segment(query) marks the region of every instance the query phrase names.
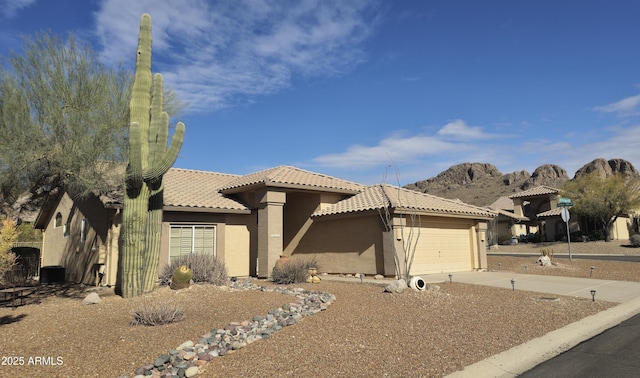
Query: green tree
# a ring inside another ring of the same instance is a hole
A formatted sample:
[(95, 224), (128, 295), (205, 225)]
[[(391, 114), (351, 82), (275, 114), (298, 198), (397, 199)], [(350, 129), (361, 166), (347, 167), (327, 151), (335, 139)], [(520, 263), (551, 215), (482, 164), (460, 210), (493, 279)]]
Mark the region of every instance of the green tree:
[(26, 191), (36, 197), (55, 187), (62, 187), (78, 195), (84, 195), (94, 190), (106, 189), (108, 183), (102, 170), (96, 168), (99, 161), (122, 161), (126, 151), (126, 140), (129, 91), (132, 73), (119, 67), (110, 68), (99, 62), (97, 55), (88, 45), (79, 45), (71, 35), (66, 40), (50, 33), (40, 32), (30, 39), (23, 38), (24, 45), (21, 54), (13, 52), (0, 68), (0, 141), (0, 191), (1, 211), (14, 218), (24, 204), (30, 203), (21, 199)]
[(578, 214), (594, 220), (602, 227), (607, 242), (611, 240), (610, 230), (613, 225), (620, 216), (637, 209), (640, 205), (640, 179), (636, 177), (625, 176), (620, 174), (616, 174), (606, 177), (596, 172), (586, 175), (581, 175), (566, 183), (562, 189), (562, 195), (571, 199), (574, 204), (573, 211)]

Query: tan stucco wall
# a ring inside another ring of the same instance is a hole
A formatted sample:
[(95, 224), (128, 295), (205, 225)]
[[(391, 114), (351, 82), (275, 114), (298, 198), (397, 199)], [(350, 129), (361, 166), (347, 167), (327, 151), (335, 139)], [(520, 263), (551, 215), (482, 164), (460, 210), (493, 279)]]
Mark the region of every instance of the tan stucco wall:
[[(96, 274), (101, 264), (106, 264), (108, 258), (113, 258), (113, 254), (117, 254), (117, 243), (113, 244), (110, 238), (109, 229), (115, 210), (104, 209), (96, 198), (91, 197), (83, 201), (73, 201), (68, 195), (64, 193), (44, 230), (43, 245), (41, 257), (41, 266), (65, 266), (66, 281), (96, 285)], [(111, 285), (115, 284), (115, 274), (104, 276), (101, 284)], [(81, 241), (81, 230), (83, 217), (87, 223), (85, 240)], [(62, 216), (62, 225), (54, 228), (55, 218), (59, 212)], [(64, 224), (68, 224), (70, 228), (68, 237), (63, 236)]]
[(239, 217), (233, 217), (231, 215), (225, 228), (224, 242), (225, 246), (225, 255), (224, 260), (228, 270), (229, 277), (246, 277), (253, 274), (250, 270), (251, 240), (250, 228), (247, 224), (243, 224), (242, 221), (246, 222), (247, 216)]
[(169, 262), (169, 240), (171, 224), (216, 225), (216, 255), (227, 267), (229, 276), (237, 276), (242, 277), (251, 275), (250, 265), (252, 250), (255, 246), (251, 239), (251, 231), (255, 229), (255, 215), (247, 214), (225, 214), (169, 212), (167, 210), (164, 214), (161, 247), (161, 252), (159, 268), (159, 274)]
[(353, 273), (376, 274), (384, 271), (383, 242), (382, 238), (383, 230), (379, 215), (375, 215), (347, 218), (341, 218), (326, 220), (316, 220), (310, 225), (305, 233), (291, 249), (287, 250), (287, 254), (304, 257), (314, 257), (319, 263), (321, 272), (334, 273)]

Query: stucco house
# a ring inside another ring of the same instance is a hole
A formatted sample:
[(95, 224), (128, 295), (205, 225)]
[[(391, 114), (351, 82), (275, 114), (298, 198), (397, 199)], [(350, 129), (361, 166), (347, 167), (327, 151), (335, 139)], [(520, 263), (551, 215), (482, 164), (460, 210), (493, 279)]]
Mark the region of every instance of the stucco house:
[[(567, 234), (567, 226), (561, 216), (562, 207), (558, 206), (561, 193), (558, 189), (546, 186), (538, 186), (510, 195), (506, 199), (502, 198), (490, 206), (501, 215), (496, 219), (499, 223), (497, 230), (513, 237), (539, 232), (542, 241), (553, 241), (566, 240)], [(628, 215), (619, 217), (610, 230), (612, 239), (617, 240), (629, 239), (629, 231), (630, 219)], [(590, 225), (587, 219), (571, 214), (569, 222), (569, 233), (579, 232), (585, 236), (595, 229), (595, 225)], [(512, 201), (512, 210), (508, 210), (508, 200)]]
[[(400, 251), (408, 230), (420, 231), (411, 275), (486, 269), (486, 224), (497, 215), (492, 210), (384, 184), (368, 186), (289, 166), (279, 166), (246, 175), (239, 175), (171, 168), (164, 177), (165, 189), (160, 269), (176, 256), (193, 253), (208, 253), (216, 256), (226, 264), (230, 276), (250, 276), (267, 277), (280, 255), (316, 257), (323, 272), (395, 275), (393, 251)], [(114, 285), (116, 281), (118, 246), (122, 209), (122, 195), (116, 191), (108, 195), (92, 197), (79, 201), (62, 192), (50, 199), (43, 207), (36, 221), (36, 227), (43, 230), (42, 266), (64, 266), (66, 280), (89, 284)], [(382, 213), (388, 214), (388, 222), (383, 222)]]

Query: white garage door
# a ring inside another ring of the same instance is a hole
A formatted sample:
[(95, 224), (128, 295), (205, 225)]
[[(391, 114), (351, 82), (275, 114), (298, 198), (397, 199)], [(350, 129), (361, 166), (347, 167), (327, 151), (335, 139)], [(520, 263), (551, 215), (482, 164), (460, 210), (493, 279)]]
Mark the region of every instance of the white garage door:
[(443, 226), (432, 225), (427, 227), (422, 228), (411, 271), (412, 275), (467, 271), (472, 270), (472, 252), (469, 229), (468, 225), (447, 224)]

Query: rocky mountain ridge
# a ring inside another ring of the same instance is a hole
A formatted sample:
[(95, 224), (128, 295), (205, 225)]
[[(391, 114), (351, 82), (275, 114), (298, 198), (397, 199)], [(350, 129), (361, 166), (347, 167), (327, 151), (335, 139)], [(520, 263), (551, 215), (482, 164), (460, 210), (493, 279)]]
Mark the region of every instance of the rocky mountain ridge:
[[(451, 167), (434, 177), (411, 184), (406, 185), (405, 188), (431, 194), (445, 198), (458, 199), (466, 203), (481, 206), (488, 206), (500, 197), (508, 195), (542, 185), (558, 188), (570, 179), (565, 169), (555, 164), (544, 164), (535, 169), (532, 174), (525, 170), (502, 174), (493, 164), (483, 163), (462, 163)], [(631, 163), (623, 159), (615, 159), (607, 160), (599, 158), (586, 164), (575, 173), (574, 177), (596, 172), (605, 177), (618, 173), (640, 178), (640, 174)]]

